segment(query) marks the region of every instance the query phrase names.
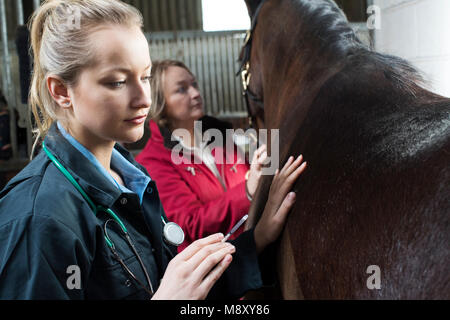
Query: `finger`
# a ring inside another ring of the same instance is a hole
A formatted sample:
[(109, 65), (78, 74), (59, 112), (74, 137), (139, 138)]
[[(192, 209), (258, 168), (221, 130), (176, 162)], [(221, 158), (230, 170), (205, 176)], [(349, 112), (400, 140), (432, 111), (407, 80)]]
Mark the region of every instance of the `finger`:
[[(217, 252), (219, 256), (221, 252), (229, 251), (235, 247), (228, 242), (219, 242), (221, 243), (216, 243), (206, 246), (200, 250), (193, 256), (187, 261), (188, 265), (191, 270), (196, 270), (205, 260), (209, 261), (214, 258)], [(213, 265), (209, 268), (211, 268), (215, 265)], [(215, 263), (217, 264), (220, 260)]]
[(287, 177), (285, 173), (287, 171), (294, 161), (294, 157), (292, 155), (287, 161), (284, 166), (281, 170), (278, 170), (278, 174), (276, 174), (272, 182), (271, 188), (272, 187), (277, 188), (277, 186), (281, 183), (282, 185), (284, 180)]
[[(286, 165), (278, 175), (276, 175), (272, 183), (271, 189), (276, 190), (276, 192), (273, 197), (269, 197), (269, 200), (272, 200), (274, 204), (281, 203), (291, 189), (298, 178), (301, 174), (305, 170), (307, 166), (307, 162), (301, 164), (301, 163), (303, 160), (303, 156), (299, 156), (296, 160), (291, 163), (286, 169)], [(301, 165), (298, 167), (299, 163)]]
[(236, 250), (234, 246), (228, 246), (217, 251), (205, 257), (196, 269), (194, 270), (193, 275), (196, 279), (203, 280), (211, 271), (218, 263), (224, 259), (226, 255), (231, 254), (233, 254)]
[(294, 160), (290, 166), (286, 169), (285, 174), (287, 176), (288, 176), (293, 172), (301, 165), (303, 160), (303, 156), (301, 155), (296, 159)]
[(263, 145), (260, 147), (254, 152), (253, 156), (252, 160), (253, 159), (252, 163), (257, 163), (259, 158), (260, 158), (261, 155), (265, 152), (267, 148), (266, 145)]
[(289, 177), (289, 179), (293, 179), (291, 180), (296, 181), (300, 175), (304, 172), (307, 167), (308, 163), (306, 162), (304, 162), (301, 166), (296, 169)]
[(281, 226), (284, 225), (284, 224), (289, 213), (296, 200), (296, 196), (295, 192), (290, 192), (285, 198), (279, 208), (276, 212), (275, 216), (277, 221)]
[(280, 171), (279, 169), (276, 169), (274, 176), (275, 178), (279, 175)]
[(286, 163), (280, 172), (280, 173), (284, 173), (294, 161), (294, 157), (292, 156), (291, 156)]
[(294, 171), (287, 176), (286, 175), (284, 180), (282, 180), (280, 188), (279, 188), (281, 196), (284, 197), (290, 191), (297, 180), (307, 167), (307, 162), (304, 162), (303, 164)]
[(185, 261), (190, 259), (199, 251), (206, 246), (215, 243), (221, 243), (222, 239), (224, 238), (224, 234), (218, 233), (220, 234), (214, 234), (205, 238), (195, 241), (184, 250), (175, 257), (178, 259), (180, 259)]
[(264, 152), (257, 160), (257, 162), (260, 166), (263, 165), (266, 160), (268, 156), (267, 152)]
[(259, 156), (267, 150), (267, 147), (264, 143), (256, 152), (258, 155)]
[(224, 258), (203, 280), (199, 288), (205, 292), (208, 293), (216, 282), (217, 282), (231, 263), (233, 258), (230, 254), (229, 254), (224, 257)]

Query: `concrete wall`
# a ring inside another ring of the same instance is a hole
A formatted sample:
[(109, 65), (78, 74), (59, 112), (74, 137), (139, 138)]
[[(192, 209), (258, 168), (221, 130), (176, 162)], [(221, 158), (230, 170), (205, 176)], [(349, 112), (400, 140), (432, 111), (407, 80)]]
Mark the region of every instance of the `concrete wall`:
[(380, 52), (388, 53), (402, 57), (413, 63), (417, 68), (425, 73), (425, 78), (431, 81), (429, 89), (450, 98), (450, 0), (373, 0), (374, 4), (381, 8), (381, 29), (375, 31), (375, 49)]

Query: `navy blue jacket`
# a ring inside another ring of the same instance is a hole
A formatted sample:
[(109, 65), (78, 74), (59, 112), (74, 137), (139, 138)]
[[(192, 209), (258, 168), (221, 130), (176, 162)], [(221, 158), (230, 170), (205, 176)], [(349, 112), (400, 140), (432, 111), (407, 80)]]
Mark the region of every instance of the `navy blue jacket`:
[[(106, 244), (103, 231), (104, 223), (111, 217), (102, 211), (96, 216), (83, 197), (42, 151), (39, 155), (0, 192), (0, 299), (149, 299), (149, 295), (131, 279), (115, 259)], [(45, 139), (46, 146), (73, 176), (96, 204), (112, 209), (125, 224), (149, 273), (153, 286), (156, 290), (168, 264), (176, 253), (176, 248), (163, 242), (161, 215), (166, 219), (154, 180), (150, 182), (141, 203), (136, 193), (123, 193), (95, 169), (94, 165), (66, 140), (54, 124)], [(209, 298), (238, 298), (247, 291), (261, 287), (262, 283), (252, 230), (244, 233), (232, 243), (237, 247), (232, 263), (210, 293)], [(144, 274), (135, 255), (114, 224), (107, 231), (114, 242), (119, 254), (138, 279), (146, 283)], [(147, 171), (133, 159), (127, 150), (117, 144), (115, 148), (134, 165), (148, 175)], [(73, 266), (79, 268), (81, 289), (73, 288), (70, 278), (74, 275)]]

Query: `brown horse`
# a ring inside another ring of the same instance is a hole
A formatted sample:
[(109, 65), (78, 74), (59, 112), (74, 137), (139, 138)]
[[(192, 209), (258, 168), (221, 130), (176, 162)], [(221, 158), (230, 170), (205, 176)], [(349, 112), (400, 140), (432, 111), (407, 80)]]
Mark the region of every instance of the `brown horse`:
[[(246, 0), (253, 23), (251, 37), (244, 50), (243, 63), (249, 62), (249, 111), (260, 127), (280, 129), (280, 162), (284, 163), (289, 155), (303, 154), (309, 166), (296, 184), (297, 201), (289, 217), (283, 234), (276, 248), (279, 284), (283, 298), (291, 299), (450, 299), (450, 100), (425, 90), (419, 73), (407, 62), (397, 57), (372, 52), (359, 41), (342, 12), (332, 0), (266, 0)], [(264, 177), (251, 209), (249, 227), (255, 224), (264, 207), (272, 177)]]

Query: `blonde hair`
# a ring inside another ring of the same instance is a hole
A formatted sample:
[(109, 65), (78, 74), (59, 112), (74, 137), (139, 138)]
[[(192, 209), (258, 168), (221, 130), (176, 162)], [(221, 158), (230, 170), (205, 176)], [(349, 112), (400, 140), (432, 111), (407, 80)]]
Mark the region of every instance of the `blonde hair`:
[(171, 67), (180, 67), (186, 70), (190, 74), (195, 77), (189, 69), (183, 62), (175, 60), (162, 60), (160, 61), (154, 61), (152, 65), (151, 91), (152, 105), (152, 111), (150, 117), (160, 126), (170, 126), (170, 120), (167, 116), (165, 111), (165, 107), (166, 103), (164, 95), (164, 82), (165, 72)]
[(58, 120), (57, 115), (58, 105), (52, 97), (47, 87), (46, 80), (49, 75), (58, 77), (68, 86), (75, 85), (81, 70), (89, 66), (94, 59), (89, 35), (104, 25), (137, 26), (142, 29), (143, 25), (143, 19), (141, 13), (135, 8), (119, 0), (46, 0), (34, 13), (29, 23), (31, 32), (31, 46), (34, 58), (34, 67), (29, 97), (29, 101), (37, 126), (34, 131), (37, 135), (33, 150), (39, 141), (45, 137), (54, 121)]

